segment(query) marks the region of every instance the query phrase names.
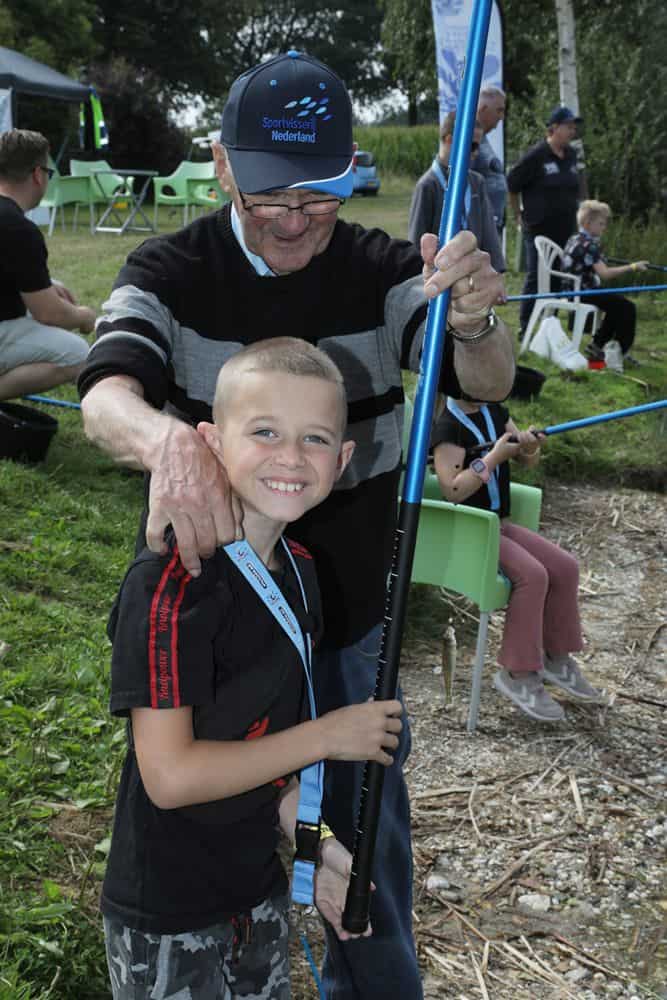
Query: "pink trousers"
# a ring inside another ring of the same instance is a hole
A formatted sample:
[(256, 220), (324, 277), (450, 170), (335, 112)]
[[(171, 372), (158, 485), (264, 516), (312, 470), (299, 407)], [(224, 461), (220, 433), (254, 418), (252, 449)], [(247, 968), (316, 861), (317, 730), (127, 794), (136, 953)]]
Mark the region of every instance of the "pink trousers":
[(499, 560), (501, 570), (512, 583), (512, 591), (506, 613), (503, 638), (498, 660), (501, 665), (514, 673), (531, 672), (541, 669), (543, 649), (552, 657), (580, 650), (583, 644), (578, 606), (578, 563), (574, 557), (556, 545), (529, 529), (506, 522), (501, 523), (500, 553)]

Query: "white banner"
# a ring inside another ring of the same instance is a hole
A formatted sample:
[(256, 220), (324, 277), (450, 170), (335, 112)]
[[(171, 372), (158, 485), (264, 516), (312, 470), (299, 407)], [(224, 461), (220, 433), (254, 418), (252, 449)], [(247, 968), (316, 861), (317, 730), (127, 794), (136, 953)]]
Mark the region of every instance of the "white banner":
[[(466, 52), (473, 0), (432, 0), (432, 6), (435, 35), (440, 120), (457, 106)], [(498, 4), (493, 2), (489, 31), (482, 75), (482, 86), (495, 86), (503, 89), (503, 49), (502, 24)], [(500, 161), (504, 164), (504, 146), (503, 123), (501, 122), (487, 137)]]
[(0, 134), (12, 129), (13, 125), (12, 120), (12, 89), (0, 89)]

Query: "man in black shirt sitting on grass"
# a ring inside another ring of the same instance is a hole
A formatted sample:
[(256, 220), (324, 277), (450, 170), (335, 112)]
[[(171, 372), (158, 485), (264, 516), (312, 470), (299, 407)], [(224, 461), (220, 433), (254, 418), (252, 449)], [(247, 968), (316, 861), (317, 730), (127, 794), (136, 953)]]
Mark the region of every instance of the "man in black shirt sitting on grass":
[(77, 305), (73, 296), (63, 285), (52, 282), (48, 271), (46, 242), (39, 228), (24, 215), (39, 204), (46, 191), (51, 172), (47, 165), (48, 141), (38, 132), (14, 129), (0, 135), (0, 399), (8, 399), (44, 390), (77, 378), (88, 353), (88, 345), (84, 339), (68, 331), (78, 329), (83, 333), (92, 332), (96, 316), (91, 308)]

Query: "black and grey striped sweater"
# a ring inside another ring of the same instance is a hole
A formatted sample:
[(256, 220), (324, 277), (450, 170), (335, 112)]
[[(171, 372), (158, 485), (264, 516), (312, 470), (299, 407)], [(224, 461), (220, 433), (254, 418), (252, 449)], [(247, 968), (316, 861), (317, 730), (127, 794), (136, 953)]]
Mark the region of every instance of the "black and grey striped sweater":
[[(100, 378), (115, 374), (130, 374), (142, 382), (146, 399), (157, 408), (167, 406), (192, 422), (211, 419), (211, 405), (219, 367), (242, 346), (268, 336), (298, 336), (319, 346), (332, 356), (343, 373), (349, 401), (349, 434), (356, 442), (354, 457), (331, 497), (290, 529), (290, 535), (305, 544), (316, 560), (323, 599), (326, 645), (338, 648), (356, 641), (382, 618), (396, 513), (396, 499), (401, 453), (403, 406), (402, 369), (417, 370), (426, 314), (421, 275), (422, 260), (411, 244), (339, 220), (328, 248), (301, 271), (281, 276), (259, 277), (241, 250), (231, 228), (229, 205), (176, 233), (148, 240), (131, 254), (121, 270), (97, 328), (97, 339), (79, 384), (82, 395)], [(457, 397), (460, 388), (453, 372), (451, 338), (447, 338), (443, 390)]]

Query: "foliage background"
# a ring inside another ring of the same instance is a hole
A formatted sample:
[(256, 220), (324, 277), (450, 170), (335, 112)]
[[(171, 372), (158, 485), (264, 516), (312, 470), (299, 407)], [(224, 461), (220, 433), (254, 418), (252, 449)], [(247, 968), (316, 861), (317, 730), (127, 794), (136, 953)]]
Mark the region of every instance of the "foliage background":
[[(102, 92), (112, 138), (112, 157), (117, 166), (151, 167), (168, 173), (190, 146), (173, 128), (173, 116), (200, 94), (205, 99), (202, 126), (215, 129), (231, 81), (248, 66), (290, 47), (301, 48), (329, 63), (346, 81), (358, 106), (378, 112), (381, 123), (432, 123), (436, 120), (434, 48), (430, 0), (342, 0), (334, 5), (323, 0), (241, 0), (234, 4), (195, 0), (184, 6), (161, 0), (0, 0), (0, 44), (16, 49), (76, 77), (94, 82)], [(667, 5), (661, 0), (637, 0), (631, 5), (605, 0), (577, 0), (575, 5), (579, 86), (590, 193), (611, 203), (615, 212), (644, 216), (665, 211), (667, 163), (667, 69), (663, 55), (667, 41)], [(542, 136), (545, 117), (558, 100), (556, 15), (553, 0), (501, 0), (505, 27), (505, 80), (509, 98), (506, 136), (508, 164)], [(77, 130), (66, 108), (24, 101), (21, 125), (43, 130), (57, 152), (68, 125), (73, 143)], [(433, 145), (425, 156), (392, 152), (383, 165), (418, 177), (432, 156)], [(408, 111), (394, 111), (396, 94), (401, 94)], [(398, 141), (394, 134), (385, 141), (390, 146)]]

